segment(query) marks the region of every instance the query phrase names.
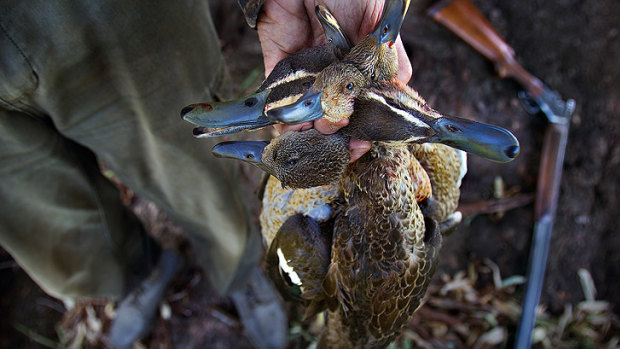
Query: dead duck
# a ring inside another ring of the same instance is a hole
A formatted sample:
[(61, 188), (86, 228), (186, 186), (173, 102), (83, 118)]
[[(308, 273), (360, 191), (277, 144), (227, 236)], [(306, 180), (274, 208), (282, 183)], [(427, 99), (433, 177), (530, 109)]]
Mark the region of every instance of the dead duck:
[(263, 197), (263, 213), (261, 217), (262, 233), (269, 247), (280, 227), (290, 216), (299, 213), (312, 217), (320, 223), (330, 219), (332, 212), (329, 205), (340, 197), (338, 186), (350, 158), (347, 147), (348, 137), (340, 133), (325, 135), (313, 129), (301, 132), (288, 132), (268, 142), (254, 141), (233, 141), (218, 143), (213, 149), (213, 154), (218, 157), (242, 160), (257, 166), (272, 176), (266, 185)]
[(375, 348), (387, 346), (399, 333), (418, 307), (434, 272), (441, 243), (441, 235), (436, 221), (424, 216), (418, 204), (430, 196), (430, 181), (420, 163), (411, 154), (407, 147), (375, 143), (367, 154), (349, 166), (341, 182), (341, 187), (345, 201), (339, 214), (335, 216), (331, 262), (323, 286), (327, 297), (337, 297), (339, 308), (329, 310), (328, 324), (319, 344), (328, 347)]
[[(330, 298), (326, 297), (322, 289), (322, 283), (330, 263), (331, 255), (331, 242), (334, 208), (335, 202), (342, 199), (338, 184), (349, 161), (349, 153), (347, 147), (348, 137), (342, 134), (324, 135), (312, 129), (302, 132), (291, 132), (283, 134), (270, 142), (250, 141), (223, 142), (213, 147), (213, 153), (219, 157), (239, 159), (255, 165), (272, 175), (266, 185), (263, 197), (263, 209), (260, 217), (261, 231), (268, 249), (265, 260), (267, 266), (266, 271), (285, 299), (303, 302), (307, 308), (305, 317), (309, 317), (326, 308)], [(336, 306), (332, 297), (332, 308)]]
[[(280, 284), (293, 288), (299, 287), (298, 294), (308, 305), (306, 316), (310, 316), (325, 308), (329, 309), (328, 325), (320, 340), (320, 346), (337, 348), (355, 347), (382, 348), (391, 342), (418, 306), (432, 275), (441, 243), (441, 235), (436, 221), (423, 215), (419, 203), (430, 197), (432, 191), (429, 176), (406, 145), (374, 143), (370, 152), (354, 163), (347, 166), (340, 180), (333, 200), (329, 203), (330, 217), (319, 222), (313, 218), (297, 213), (289, 217), (277, 233), (269, 248), (268, 265), (278, 265), (269, 269), (271, 278), (288, 280)], [(313, 130), (290, 133), (271, 141), (268, 152), (266, 143), (252, 142), (228, 142), (213, 149), (219, 155), (251, 161), (270, 173), (284, 179), (283, 174), (287, 172), (299, 172), (294, 181), (285, 180), (291, 186), (305, 186), (307, 182), (303, 177), (312, 177), (318, 167), (331, 168), (334, 173), (340, 173), (341, 166), (333, 162), (347, 163), (346, 141), (335, 139), (336, 146), (330, 144), (337, 135), (322, 135)], [(314, 151), (303, 151), (305, 159), (300, 158), (295, 148), (305, 146), (308, 139), (314, 137), (321, 141), (313, 142)], [(331, 157), (331, 162), (321, 158), (332, 151), (345, 155)], [(329, 183), (334, 183), (332, 178), (322, 177)], [(305, 139), (295, 143), (295, 138)], [(430, 144), (426, 147), (444, 146)]]
[(333, 122), (349, 117), (350, 123), (341, 130), (345, 134), (362, 140), (407, 143), (440, 143), (498, 162), (507, 162), (512, 160), (519, 154), (519, 144), (514, 135), (504, 128), (453, 116), (445, 116), (431, 108), (417, 92), (407, 85), (394, 81), (368, 81), (360, 71), (350, 64), (341, 63), (329, 66), (319, 74), (311, 89), (295, 103), (269, 110), (266, 115), (275, 122), (293, 124), (314, 120), (324, 117)]
[(396, 61), (396, 50), (393, 46), (408, 8), (410, 0), (393, 0), (385, 2), (381, 18), (371, 33), (351, 49), (350, 42), (330, 12), (322, 6), (316, 6), (316, 12), (328, 39), (327, 44), (298, 52), (289, 56), (278, 63), (256, 93), (234, 101), (214, 103), (202, 103), (190, 105), (182, 109), (181, 114), (182, 118), (198, 126), (193, 132), (196, 137), (211, 137), (234, 133), (244, 130), (252, 130), (275, 124), (264, 115), (270, 109), (293, 103), (311, 87), (317, 74), (329, 65), (342, 60), (357, 67), (367, 79), (390, 79), (396, 76), (398, 66), (388, 62)]
[[(322, 134), (313, 129), (302, 132), (289, 132), (279, 136), (270, 142), (252, 141), (237, 141), (223, 142), (216, 145), (212, 151), (215, 156), (242, 160), (255, 165), (279, 179), (283, 186), (297, 189), (313, 187), (335, 183), (339, 181), (350, 159), (347, 146), (349, 137), (341, 133), (330, 135)], [(312, 175), (306, 172), (311, 169)]]
[(420, 206), (425, 217), (431, 218), (435, 220), (439, 223), (439, 229), (443, 235), (449, 234), (458, 227), (462, 219), (462, 212), (456, 211), (460, 196), (460, 188), (462, 180), (467, 172), (467, 153), (442, 144), (430, 143), (422, 144), (410, 144), (408, 148), (413, 157), (419, 160), (422, 166), (428, 175), (431, 184), (432, 192), (431, 196), (426, 200), (421, 202)]
[(265, 117), (265, 111), (271, 108), (292, 103), (306, 92), (313, 83), (316, 75), (330, 64), (343, 58), (349, 51), (351, 47), (350, 41), (346, 36), (335, 18), (326, 7), (319, 5), (315, 9), (316, 15), (324, 30), (327, 40), (326, 44), (297, 52), (281, 60), (274, 68), (255, 93), (236, 100), (221, 102), (199, 103), (186, 106), (181, 111), (181, 117), (185, 120), (198, 126), (194, 130), (194, 135), (198, 137), (209, 137), (218, 136), (265, 127), (274, 123)]

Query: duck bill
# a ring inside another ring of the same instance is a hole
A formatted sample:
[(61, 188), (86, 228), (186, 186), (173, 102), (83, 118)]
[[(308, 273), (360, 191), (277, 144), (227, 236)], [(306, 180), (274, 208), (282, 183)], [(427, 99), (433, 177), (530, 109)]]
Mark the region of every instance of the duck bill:
[(394, 43), (399, 33), (405, 16), (409, 6), (410, 0), (386, 0), (384, 4), (383, 12), (379, 21), (370, 35), (375, 36), (377, 40), (377, 46), (387, 43)]
[(331, 13), (325, 6), (321, 5), (317, 5), (315, 8), (315, 12), (324, 30), (326, 38), (330, 42), (336, 47), (344, 52), (348, 52), (352, 46), (350, 42), (337, 21)]
[(492, 161), (502, 163), (511, 161), (518, 155), (520, 150), (518, 141), (512, 133), (503, 128), (487, 124), (456, 117), (445, 116), (434, 120), (431, 126), (437, 133), (427, 141), (440, 143), (474, 154)]
[(292, 104), (272, 109), (267, 112), (267, 116), (271, 121), (284, 124), (296, 124), (319, 119), (323, 116), (323, 112), (321, 102), (322, 92), (308, 92), (297, 101)]
[(247, 96), (238, 100), (221, 102), (192, 104), (182, 109), (181, 113), (181, 117), (185, 120), (197, 126), (194, 130), (194, 135), (198, 137), (203, 137), (216, 136), (238, 132), (244, 130), (250, 130), (274, 124), (264, 115), (264, 110), (267, 98), (271, 90), (267, 89), (258, 93)]
[(213, 155), (219, 158), (228, 158), (240, 160), (256, 166), (268, 172), (268, 170), (262, 161), (262, 152), (269, 143), (270, 142), (256, 141), (229, 141), (216, 144), (211, 151)]

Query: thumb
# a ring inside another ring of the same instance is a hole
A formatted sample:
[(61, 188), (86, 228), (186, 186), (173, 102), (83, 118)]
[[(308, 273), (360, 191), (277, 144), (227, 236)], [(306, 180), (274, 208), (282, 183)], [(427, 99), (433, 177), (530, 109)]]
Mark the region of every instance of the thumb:
[(398, 61), (398, 65), (399, 69), (396, 79), (407, 84), (411, 78), (412, 74), (412, 67), (409, 58), (406, 52), (400, 36), (399, 34), (395, 43), (397, 52)]

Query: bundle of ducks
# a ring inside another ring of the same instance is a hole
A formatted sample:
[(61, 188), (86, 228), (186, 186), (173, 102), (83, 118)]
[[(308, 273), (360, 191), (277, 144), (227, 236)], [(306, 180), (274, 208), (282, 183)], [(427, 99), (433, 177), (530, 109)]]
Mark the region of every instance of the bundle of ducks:
[[(266, 258), (268, 274), (286, 299), (302, 302), (306, 307), (305, 318), (327, 310), (327, 323), (317, 345), (321, 348), (383, 348), (393, 341), (418, 307), (435, 270), (443, 235), (456, 227), (462, 218), (457, 208), (460, 182), (466, 171), (466, 151), (500, 163), (512, 160), (519, 152), (518, 142), (510, 132), (501, 128), (461, 118), (442, 115), (430, 107), (414, 90), (395, 79), (398, 68), (394, 44), (409, 4), (408, 0), (387, 0), (382, 16), (372, 33), (352, 48), (336, 21), (325, 7), (317, 7), (317, 15), (324, 28), (329, 43), (296, 53), (280, 61), (255, 94), (230, 102), (193, 104), (182, 109), (182, 118), (195, 124), (194, 136), (210, 137), (260, 128), (277, 123), (293, 124), (324, 118), (336, 123), (347, 117), (350, 123), (331, 136), (313, 130), (286, 133), (268, 142), (222, 142), (212, 150), (216, 156), (234, 158), (253, 163), (271, 175), (265, 187), (261, 217), (262, 234), (268, 247)], [(348, 144), (350, 137), (370, 141), (372, 145), (369, 152), (353, 163), (349, 163)]]

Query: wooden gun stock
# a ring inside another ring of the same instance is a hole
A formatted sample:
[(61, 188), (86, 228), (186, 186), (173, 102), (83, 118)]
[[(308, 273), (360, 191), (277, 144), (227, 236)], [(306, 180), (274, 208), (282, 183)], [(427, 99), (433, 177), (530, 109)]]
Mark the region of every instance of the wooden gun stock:
[(479, 10), (468, 0), (444, 0), (431, 7), (428, 12), (434, 19), (449, 29), (495, 64), (499, 76), (503, 78), (514, 78), (524, 87), (532, 98), (536, 98), (542, 93), (544, 88), (542, 82), (523, 68), (514, 58), (514, 51), (494, 29)]

